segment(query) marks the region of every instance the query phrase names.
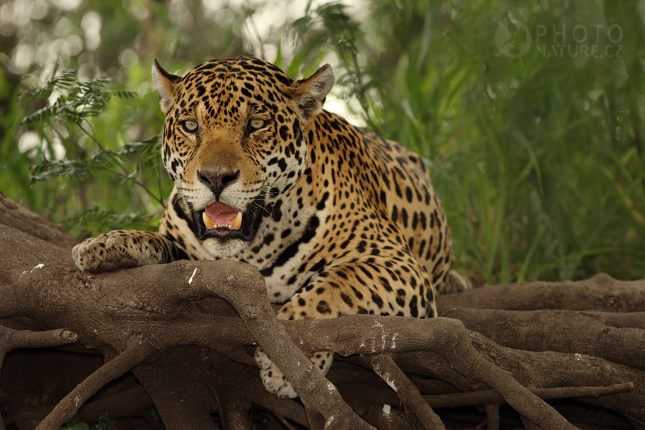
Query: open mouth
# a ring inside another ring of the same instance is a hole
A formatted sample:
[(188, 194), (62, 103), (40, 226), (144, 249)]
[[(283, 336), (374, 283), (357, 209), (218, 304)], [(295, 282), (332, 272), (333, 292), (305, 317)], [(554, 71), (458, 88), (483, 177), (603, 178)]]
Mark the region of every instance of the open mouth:
[(194, 220), (198, 226), (200, 240), (205, 240), (209, 238), (228, 239), (238, 238), (244, 240), (249, 240), (253, 237), (256, 230), (259, 219), (257, 211), (253, 212), (243, 212), (236, 209), (221, 202), (215, 202), (204, 209), (193, 213)]
[(205, 209), (202, 213), (202, 220), (207, 230), (227, 229), (232, 230), (239, 230), (242, 224), (243, 212), (237, 210), (220, 202), (216, 202), (205, 208)]

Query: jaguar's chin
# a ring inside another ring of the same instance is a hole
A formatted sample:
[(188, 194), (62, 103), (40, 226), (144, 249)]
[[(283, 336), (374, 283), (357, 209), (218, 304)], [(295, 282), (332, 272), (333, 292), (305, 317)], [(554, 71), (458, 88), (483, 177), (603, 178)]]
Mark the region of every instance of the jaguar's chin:
[(239, 239), (232, 239), (224, 241), (219, 240), (216, 238), (208, 238), (201, 241), (202, 246), (205, 250), (216, 258), (225, 259), (234, 257), (239, 254), (247, 248), (250, 242)]

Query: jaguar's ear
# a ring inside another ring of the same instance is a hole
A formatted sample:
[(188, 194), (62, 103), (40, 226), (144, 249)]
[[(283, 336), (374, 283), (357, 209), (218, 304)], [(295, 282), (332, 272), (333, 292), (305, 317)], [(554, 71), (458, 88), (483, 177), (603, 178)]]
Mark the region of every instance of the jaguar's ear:
[(174, 95), (175, 97), (177, 83), (181, 80), (181, 77), (169, 73), (163, 69), (155, 58), (152, 69), (152, 75), (153, 83), (159, 95), (161, 110), (165, 115), (170, 109), (175, 102)]
[(335, 81), (334, 73), (332, 67), (328, 64), (326, 64), (310, 77), (293, 83), (289, 88), (289, 95), (294, 103), (296, 108), (305, 121), (305, 122), (313, 118), (321, 112), (327, 95), (333, 86)]

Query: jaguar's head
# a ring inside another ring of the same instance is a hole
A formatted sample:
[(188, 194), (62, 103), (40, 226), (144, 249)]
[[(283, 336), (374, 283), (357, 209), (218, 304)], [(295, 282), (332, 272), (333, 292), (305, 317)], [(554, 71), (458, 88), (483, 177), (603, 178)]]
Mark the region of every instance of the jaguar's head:
[(324, 66), (308, 79), (294, 82), (275, 66), (262, 60), (241, 57), (234, 59), (214, 60), (201, 64), (182, 78), (166, 72), (155, 60), (152, 70), (153, 81), (160, 97), (161, 108), (165, 116), (162, 153), (164, 165), (177, 188), (179, 197), (185, 209), (192, 213), (195, 233), (208, 251), (216, 257), (225, 258), (237, 254), (251, 242), (262, 219), (261, 213), (292, 189), (306, 167), (308, 156), (308, 137), (304, 131), (322, 109), (324, 101), (334, 82), (334, 73), (329, 65)]

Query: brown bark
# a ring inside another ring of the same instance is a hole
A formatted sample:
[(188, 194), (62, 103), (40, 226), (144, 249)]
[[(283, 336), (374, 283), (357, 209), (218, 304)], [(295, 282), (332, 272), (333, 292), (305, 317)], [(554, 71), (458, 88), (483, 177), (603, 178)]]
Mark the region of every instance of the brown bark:
[[(267, 299), (262, 277), (252, 267), (232, 261), (180, 261), (166, 265), (147, 266), (98, 275), (79, 272), (71, 261), (70, 237), (0, 194), (0, 281), (0, 365), (12, 350), (67, 345), (70, 357), (86, 350), (105, 356), (105, 363), (84, 368), (81, 381), (68, 383), (67, 394), (48, 399), (52, 408), (33, 407), (29, 418), (4, 386), (9, 376), (0, 373), (0, 405), (8, 414), (8, 421), (21, 428), (57, 429), (89, 400), (98, 398), (81, 412), (109, 409), (116, 415), (135, 404), (144, 409), (153, 401), (167, 429), (220, 428), (210, 415), (216, 411), (224, 428), (250, 429), (249, 414), (255, 404), (270, 411), (289, 427), (287, 420), (312, 429), (407, 428), (442, 428), (441, 418), (430, 408), (450, 405), (485, 404), (491, 427), (499, 426), (499, 403), (506, 402), (522, 415), (526, 428), (558, 429), (575, 428), (541, 398), (573, 397), (620, 412), (637, 425), (645, 425), (645, 378), (642, 366), (642, 337), (645, 288), (642, 282), (620, 282), (603, 275), (573, 283), (486, 287), (472, 293), (440, 297), (441, 315), (453, 317), (428, 320), (360, 315), (328, 320), (278, 321)], [(278, 364), (300, 395), (302, 403), (279, 399), (263, 390), (251, 354), (258, 344)], [(350, 358), (337, 360), (327, 380), (315, 371), (306, 355), (327, 349)], [(614, 313), (540, 310), (529, 312), (502, 309), (562, 309), (578, 300), (575, 310), (626, 312)], [(145, 390), (127, 382), (110, 384), (130, 370)], [(98, 397), (93, 395), (106, 385), (108, 389)], [(96, 355), (86, 355), (82, 360), (96, 360)], [(409, 374), (431, 377), (436, 380), (420, 379)]]
[(441, 315), (450, 308), (458, 306), (481, 309), (527, 310), (552, 309), (563, 309), (583, 311), (626, 312), (645, 312), (645, 280), (633, 281), (622, 281), (616, 280), (605, 274), (599, 274), (589, 279), (581, 281), (547, 282), (539, 282), (508, 284), (493, 286), (487, 286), (462, 294), (443, 295), (438, 298), (438, 305)]
[[(618, 321), (623, 327), (615, 327), (612, 322), (617, 319), (608, 313), (559, 310), (514, 311), (466, 308), (454, 308), (443, 312), (446, 317), (459, 319), (470, 329), (485, 335), (490, 339), (502, 345), (520, 349), (539, 351), (548, 350), (591, 355), (603, 358), (638, 369), (645, 370), (645, 329), (628, 327), (629, 321)], [(645, 321), (645, 313), (620, 314), (640, 325)]]
[(0, 224), (6, 225), (28, 233), (45, 241), (56, 244), (62, 247), (71, 249), (77, 242), (67, 231), (45, 220), (41, 217), (10, 199), (0, 190)]

